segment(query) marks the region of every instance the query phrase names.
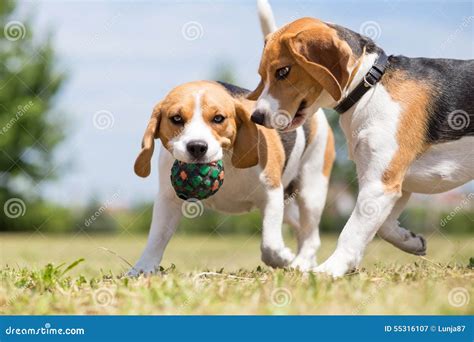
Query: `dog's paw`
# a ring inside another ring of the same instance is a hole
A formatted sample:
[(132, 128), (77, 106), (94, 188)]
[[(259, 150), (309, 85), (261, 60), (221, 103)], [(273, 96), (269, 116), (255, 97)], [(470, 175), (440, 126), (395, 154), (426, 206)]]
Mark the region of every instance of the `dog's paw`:
[(425, 239), (422, 235), (414, 233), (408, 230), (403, 228), (398, 235), (398, 239), (392, 242), (391, 243), (395, 246), (404, 251), (411, 254), (418, 255), (425, 255), (427, 248), (427, 243)]
[(302, 272), (307, 272), (317, 267), (317, 263), (315, 259), (316, 258), (307, 258), (299, 256), (295, 256), (297, 257), (290, 263), (289, 267), (292, 268), (300, 270)]
[(135, 278), (139, 276), (140, 274), (140, 272), (136, 269), (134, 267), (130, 269), (125, 275), (127, 277), (131, 278)]
[(347, 273), (354, 270), (357, 266), (357, 261), (353, 260), (347, 256), (342, 255), (336, 252), (329, 257), (326, 261), (317, 267), (312, 270), (313, 272), (318, 273), (323, 273), (331, 276), (335, 278), (344, 276)]
[(275, 268), (284, 267), (288, 266), (295, 256), (289, 248), (284, 247), (277, 249), (262, 246), (261, 250), (262, 254), (261, 258), (264, 263), (269, 266)]
[(148, 276), (156, 274), (160, 273), (159, 272), (159, 267), (155, 267), (154, 265), (143, 265), (137, 264), (129, 270), (126, 274), (127, 277), (135, 278), (140, 276), (141, 275)]
[(412, 232), (410, 232), (410, 239), (407, 241), (405, 241), (406, 247), (405, 251), (415, 255), (426, 255), (427, 245), (426, 239), (420, 234), (416, 234)]

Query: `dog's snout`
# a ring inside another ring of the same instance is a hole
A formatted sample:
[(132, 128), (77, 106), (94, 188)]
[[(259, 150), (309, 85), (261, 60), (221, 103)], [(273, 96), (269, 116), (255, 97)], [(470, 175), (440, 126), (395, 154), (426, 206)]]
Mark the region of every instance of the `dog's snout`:
[(255, 110), (251, 116), (251, 121), (252, 121), (257, 124), (262, 125), (264, 125), (265, 119), (265, 112), (257, 109), (258, 110)]
[(186, 145), (187, 150), (190, 154), (193, 157), (197, 159), (202, 158), (206, 153), (208, 149), (208, 145), (205, 141), (199, 140), (193, 140)]

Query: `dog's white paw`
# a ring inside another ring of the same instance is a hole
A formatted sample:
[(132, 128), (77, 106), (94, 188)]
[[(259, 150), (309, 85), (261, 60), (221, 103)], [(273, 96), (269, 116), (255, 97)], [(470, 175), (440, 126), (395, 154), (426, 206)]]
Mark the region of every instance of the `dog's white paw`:
[(126, 277), (133, 278), (138, 277), (140, 274), (140, 272), (136, 269), (134, 267), (130, 269), (125, 275)]
[(143, 275), (147, 276), (159, 273), (159, 266), (156, 266), (152, 264), (143, 264), (137, 263), (136, 265), (129, 270), (126, 274), (127, 277), (140, 277), (138, 276)]
[(348, 256), (341, 253), (336, 252), (330, 256), (326, 261), (317, 267), (312, 270), (313, 272), (320, 273), (324, 273), (329, 275), (333, 277), (341, 277), (350, 271), (354, 270), (357, 266), (357, 262)]
[(285, 247), (280, 248), (276, 249), (262, 246), (261, 250), (262, 254), (261, 258), (264, 263), (269, 266), (275, 268), (288, 266), (295, 256), (289, 248)]
[(299, 256), (295, 256), (297, 257), (291, 262), (289, 266), (292, 268), (300, 270), (302, 272), (307, 272), (317, 267), (317, 263), (315, 259), (316, 258), (307, 258)]

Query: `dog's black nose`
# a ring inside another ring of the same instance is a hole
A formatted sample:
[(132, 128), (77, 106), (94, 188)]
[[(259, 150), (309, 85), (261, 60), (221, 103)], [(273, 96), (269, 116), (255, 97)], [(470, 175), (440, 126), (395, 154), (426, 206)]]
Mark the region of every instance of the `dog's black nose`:
[(252, 121), (257, 124), (262, 125), (264, 125), (265, 119), (265, 114), (263, 111), (259, 110), (255, 110), (251, 116), (251, 121)]
[(195, 140), (190, 142), (186, 145), (186, 147), (188, 152), (196, 159), (203, 157), (206, 153), (208, 149), (208, 145), (205, 141), (199, 140)]

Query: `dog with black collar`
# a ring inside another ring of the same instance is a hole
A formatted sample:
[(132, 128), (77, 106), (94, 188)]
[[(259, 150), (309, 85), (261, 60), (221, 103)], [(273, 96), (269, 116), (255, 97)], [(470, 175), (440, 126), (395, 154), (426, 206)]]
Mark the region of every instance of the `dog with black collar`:
[[(398, 218), (412, 193), (434, 194), (450, 190), (474, 179), (474, 60), (411, 58), (403, 56), (389, 56), (370, 39), (341, 26), (324, 22), (313, 18), (301, 18), (267, 35), (259, 69), (261, 82), (248, 98), (258, 101), (251, 119), (258, 124), (287, 131), (293, 130), (300, 126), (319, 108), (332, 108), (340, 113), (340, 125), (347, 140), (349, 156), (356, 164), (359, 186), (359, 192), (355, 208), (340, 235), (336, 250), (325, 262), (312, 270), (335, 276), (341, 276), (359, 266), (366, 247), (376, 234), (407, 252), (422, 255), (426, 252), (425, 238), (399, 226)], [(270, 8), (266, 1), (260, 1), (260, 16), (263, 21), (272, 21)], [(287, 117), (285, 126), (274, 127), (275, 116)]]

